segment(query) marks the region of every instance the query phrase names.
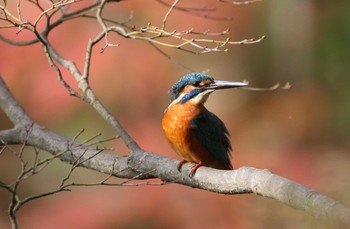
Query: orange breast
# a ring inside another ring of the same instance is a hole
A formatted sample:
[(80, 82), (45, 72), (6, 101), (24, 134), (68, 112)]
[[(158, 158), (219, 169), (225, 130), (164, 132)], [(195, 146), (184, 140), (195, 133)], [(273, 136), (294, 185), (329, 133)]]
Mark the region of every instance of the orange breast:
[(193, 127), (191, 127), (191, 120), (199, 114), (204, 107), (202, 104), (194, 104), (189, 101), (183, 104), (174, 104), (169, 107), (165, 113), (162, 121), (162, 125), (164, 133), (168, 141), (175, 152), (185, 160), (190, 162), (197, 163), (202, 162), (203, 165), (221, 169), (227, 169), (227, 166), (222, 165), (222, 164), (214, 159), (213, 155), (209, 152), (207, 148), (202, 145), (195, 136), (193, 131)]

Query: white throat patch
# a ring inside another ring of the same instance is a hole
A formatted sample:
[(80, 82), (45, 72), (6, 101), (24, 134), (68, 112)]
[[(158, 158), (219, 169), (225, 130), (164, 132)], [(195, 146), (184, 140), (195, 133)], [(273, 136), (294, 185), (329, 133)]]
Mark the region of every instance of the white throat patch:
[(207, 100), (209, 96), (213, 91), (214, 93), (214, 90), (206, 90), (201, 93), (197, 95), (193, 98), (190, 100), (192, 101), (196, 104), (200, 104), (200, 103), (204, 104)]

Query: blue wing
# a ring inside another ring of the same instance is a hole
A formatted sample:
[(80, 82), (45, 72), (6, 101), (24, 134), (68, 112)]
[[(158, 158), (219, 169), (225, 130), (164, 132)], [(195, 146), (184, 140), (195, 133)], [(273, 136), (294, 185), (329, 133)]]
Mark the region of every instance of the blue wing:
[(223, 122), (214, 114), (209, 111), (205, 108), (206, 109), (198, 114), (195, 118), (191, 120), (191, 125), (197, 138), (208, 150), (212, 155), (214, 159), (222, 163), (229, 168), (232, 169), (232, 166), (230, 160), (230, 152), (232, 149), (231, 144), (229, 138), (229, 133)]

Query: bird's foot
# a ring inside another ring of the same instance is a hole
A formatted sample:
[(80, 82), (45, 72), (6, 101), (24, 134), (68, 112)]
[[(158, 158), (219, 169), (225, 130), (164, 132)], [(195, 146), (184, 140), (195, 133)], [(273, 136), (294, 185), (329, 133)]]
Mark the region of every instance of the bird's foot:
[(182, 162), (181, 160), (177, 166), (178, 171), (180, 172), (182, 167), (186, 162), (187, 164), (187, 161), (186, 160), (182, 160)]
[(192, 178), (199, 167), (203, 166), (203, 164), (200, 160), (200, 162), (192, 167), (190, 172), (189, 177)]

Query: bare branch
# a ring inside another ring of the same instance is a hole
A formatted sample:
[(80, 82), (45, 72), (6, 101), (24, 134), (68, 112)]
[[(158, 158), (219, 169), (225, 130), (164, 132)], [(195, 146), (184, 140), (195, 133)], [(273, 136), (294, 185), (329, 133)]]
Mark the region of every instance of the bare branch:
[(176, 65), (177, 65), (182, 68), (190, 72), (195, 72), (194, 70), (188, 67), (183, 64), (180, 63), (173, 58), (164, 51), (154, 44), (150, 42), (150, 45), (155, 49), (169, 60)]
[[(290, 83), (289, 82), (285, 83), (285, 84), (281, 86), (280, 83), (278, 83), (272, 86), (273, 87), (265, 88), (250, 87), (246, 87), (238, 88), (239, 89), (253, 91), (269, 91), (284, 90), (288, 90), (292, 87)], [(247, 82), (247, 83), (249, 82), (245, 81), (243, 82)]]
[[(185, 13), (199, 17), (206, 18), (204, 19), (223, 21), (228, 21), (232, 20), (232, 17), (228, 16), (224, 17), (212, 16), (209, 14), (216, 11), (216, 9), (214, 8), (209, 8), (206, 6), (196, 8), (188, 7), (182, 7), (176, 6), (177, 2), (173, 8), (179, 11), (185, 12)], [(170, 4), (161, 0), (155, 0), (168, 8), (172, 7), (172, 4)]]
[(247, 5), (258, 2), (260, 2), (263, 0), (256, 0), (240, 1), (224, 0), (219, 0), (220, 2), (227, 3), (235, 5)]
[[(242, 41), (230, 41), (230, 38), (226, 38), (225, 40), (221, 40), (198, 38), (188, 38), (186, 37), (193, 34), (210, 35), (224, 35), (228, 34), (228, 30), (218, 33), (214, 33), (212, 34), (207, 31), (203, 32), (195, 32), (191, 29), (186, 31), (178, 32), (175, 31), (169, 32), (162, 29), (154, 26), (149, 25), (125, 34), (125, 37), (135, 39), (141, 40), (145, 40), (151, 43), (169, 48), (173, 48), (192, 53), (197, 54), (202, 54), (210, 52), (226, 52), (229, 50), (223, 47), (228, 45), (232, 45), (253, 44), (261, 42), (267, 36), (263, 36), (257, 39), (254, 38), (241, 40)], [(160, 41), (159, 38), (171, 38), (180, 42), (180, 43), (171, 42), (167, 41)], [(194, 50), (188, 49), (187, 46), (191, 46), (195, 48)], [(206, 46), (211, 45), (212, 47)]]
[(164, 30), (165, 30), (165, 28), (168, 18), (170, 14), (173, 10), (176, 5), (177, 5), (180, 0), (175, 0), (171, 6), (170, 6), (168, 11), (165, 15), (163, 19), (161, 29)]

